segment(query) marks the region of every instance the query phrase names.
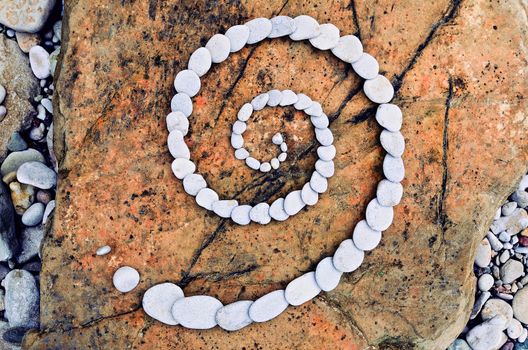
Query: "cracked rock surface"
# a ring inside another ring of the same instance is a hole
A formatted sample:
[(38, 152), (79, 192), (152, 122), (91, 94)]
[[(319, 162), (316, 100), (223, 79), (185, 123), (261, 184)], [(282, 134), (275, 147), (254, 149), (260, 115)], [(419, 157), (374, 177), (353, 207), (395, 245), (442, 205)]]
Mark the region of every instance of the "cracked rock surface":
[[(53, 233), (45, 241), (41, 279), (41, 333), (28, 334), (23, 342), (26, 349), (71, 348), (280, 348), (319, 349), (324, 347), (362, 349), (370, 345), (383, 349), (446, 349), (466, 324), (473, 302), (475, 281), (472, 269), (476, 247), (485, 235), (496, 210), (524, 174), (528, 163), (526, 77), (526, 22), (521, 1), (482, 2), (477, 0), (424, 2), (392, 1), (337, 3), (329, 1), (256, 1), (247, 6), (227, 1), (163, 1), (109, 2), (101, 0), (66, 2), (61, 63), (57, 67), (54, 121), (56, 154), (59, 160), (59, 183)], [(343, 277), (339, 287), (298, 308), (292, 308), (270, 323), (252, 325), (234, 334), (215, 329), (201, 332), (165, 326), (146, 316), (140, 308), (142, 293), (153, 284), (170, 281), (182, 286), (186, 295), (207, 293), (226, 303), (259, 296), (283, 286), (333, 252), (361, 218), (380, 177), (383, 152), (377, 139), (381, 131), (374, 119), (374, 110), (361, 91), (361, 80), (352, 73), (352, 69), (328, 53), (317, 52), (307, 44), (281, 39), (248, 46), (213, 68), (202, 80), (202, 89), (196, 98), (187, 142), (199, 170), (216, 192), (246, 203), (269, 202), (304, 183), (314, 167), (316, 147), (310, 123), (302, 114), (286, 108), (256, 111), (245, 134), (247, 145), (261, 159), (274, 157), (264, 145), (280, 128), (296, 141), (289, 146), (288, 160), (276, 171), (260, 174), (239, 163), (231, 150), (228, 135), (237, 110), (256, 95), (271, 89), (289, 89), (305, 93), (321, 102), (330, 119), (337, 150), (335, 175), (329, 182), (329, 190), (316, 205), (280, 224), (238, 226), (200, 209), (171, 172), (171, 158), (166, 147), (165, 115), (169, 113), (175, 73), (184, 68), (191, 53), (216, 33), (255, 17), (309, 14), (321, 23), (334, 22), (344, 34), (359, 34), (367, 52), (378, 58), (382, 72), (396, 84), (396, 102), (404, 112), (406, 176), (402, 204), (395, 209), (395, 224), (383, 234), (381, 245), (369, 254), (360, 269)], [(112, 274), (122, 265), (133, 266), (141, 275), (139, 286), (125, 295), (112, 288)], [(104, 257), (94, 255), (97, 248), (109, 244), (113, 251)]]

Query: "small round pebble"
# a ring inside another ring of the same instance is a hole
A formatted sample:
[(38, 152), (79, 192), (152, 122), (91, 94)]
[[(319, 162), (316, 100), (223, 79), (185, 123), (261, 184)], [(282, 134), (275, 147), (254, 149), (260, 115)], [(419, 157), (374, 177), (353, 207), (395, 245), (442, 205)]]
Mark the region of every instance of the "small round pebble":
[(232, 129), (233, 133), (241, 135), (242, 134), (246, 131), (247, 128), (247, 124), (244, 122), (238, 120), (233, 124)]
[(270, 320), (276, 317), (282, 313), (289, 305), (287, 300), (285, 299), (284, 290), (276, 290), (265, 295), (255, 300), (249, 309), (249, 315), (251, 319), (255, 322), (265, 322)]
[(356, 247), (351, 239), (347, 239), (342, 242), (334, 254), (333, 259), (333, 264), (336, 269), (342, 272), (351, 272), (355, 270), (360, 266), (363, 261), (364, 257), (364, 252)]
[(321, 289), (316, 281), (315, 275), (316, 274), (312, 271), (296, 278), (290, 282), (287, 286), (285, 290), (285, 297), (290, 305), (297, 306), (302, 304), (312, 299), (320, 293)]
[(320, 159), (325, 161), (329, 161), (333, 160), (336, 154), (336, 149), (334, 145), (329, 145), (331, 146), (319, 146), (317, 149), (317, 154)]
[(259, 203), (252, 208), (249, 213), (249, 216), (252, 221), (258, 223), (262, 225), (268, 224), (271, 220), (271, 217), (269, 213), (270, 206), (266, 203)]
[(55, 186), (57, 181), (57, 177), (55, 172), (42, 163), (37, 161), (33, 161), (22, 164), (18, 169), (17, 172), (17, 179), (19, 183), (31, 185), (41, 189), (49, 189)]
[(384, 179), (378, 183), (376, 196), (380, 204), (384, 206), (394, 206), (400, 203), (401, 199), (403, 195), (403, 186), (399, 183), (392, 182), (388, 180)]
[(149, 288), (143, 296), (142, 303), (142, 307), (147, 314), (153, 318), (167, 325), (177, 325), (178, 323), (172, 315), (172, 305), (179, 299), (183, 298), (184, 296), (183, 290), (178, 286), (172, 283), (161, 283)]
[(103, 256), (111, 252), (111, 247), (107, 245), (100, 247), (96, 250), (96, 255), (99, 256)]
[(272, 23), (269, 19), (265, 18), (256, 18), (245, 23), (245, 24), (250, 30), (249, 36), (247, 42), (249, 44), (254, 44), (259, 42), (266, 38), (271, 34), (272, 28)]
[(247, 166), (251, 168), (251, 169), (258, 170), (260, 169), (260, 162), (256, 159), (252, 157), (247, 157), (245, 160)]
[(249, 152), (244, 148), (240, 148), (236, 150), (235, 151), (235, 157), (240, 160), (244, 160), (249, 157)]
[(230, 43), (230, 52), (236, 52), (243, 48), (247, 43), (249, 37), (250, 31), (249, 27), (245, 25), (236, 25), (231, 27), (226, 31), (225, 36), (229, 39)]
[(312, 102), (309, 107), (308, 107), (303, 111), (310, 116), (319, 117), (323, 115), (323, 110), (321, 104), (318, 102), (312, 101)]
[(314, 205), (318, 202), (318, 193), (312, 189), (309, 183), (306, 183), (303, 187), (301, 191), (301, 197), (303, 202), (307, 205), (313, 206)]
[(35, 203), (29, 207), (23, 214), (21, 219), (22, 223), (26, 226), (35, 226), (41, 223), (42, 221), (43, 216), (45, 207), (44, 204), (40, 203)]
[(249, 309), (253, 303), (253, 301), (247, 300), (242, 300), (224, 306), (217, 311), (216, 316), (216, 321), (221, 328), (228, 331), (235, 331), (241, 329), (245, 327), (253, 322), (249, 316)]
[(282, 98), (279, 105), (282, 106), (287, 106), (292, 105), (298, 102), (298, 97), (296, 93), (291, 90), (283, 90), (282, 93)]
[(182, 93), (176, 93), (171, 100), (171, 110), (174, 112), (179, 111), (183, 113), (187, 118), (191, 115), (193, 108), (192, 101), (188, 94)]
[(387, 103), (393, 98), (394, 94), (394, 89), (391, 83), (388, 79), (381, 75), (377, 75), (375, 78), (369, 79), (365, 81), (363, 88), (365, 94), (372, 102), (380, 104)]
[(316, 268), (315, 275), (316, 281), (319, 286), (322, 290), (327, 292), (333, 290), (338, 286), (342, 273), (341, 271), (337, 270), (334, 266), (332, 261), (332, 257), (326, 257), (319, 262)]
[(284, 221), (289, 218), (289, 216), (284, 209), (284, 198), (278, 198), (278, 199), (274, 201), (270, 207), (269, 212), (270, 216), (274, 219), (278, 221)]
[(183, 135), (180, 131), (176, 129), (170, 132), (167, 140), (167, 144), (169, 151), (174, 158), (181, 158), (190, 159), (190, 152), (184, 140), (183, 139)]
[(239, 121), (245, 122), (249, 119), (253, 112), (253, 106), (249, 103), (245, 103), (238, 112), (237, 117)]
[(274, 169), (278, 169), (280, 165), (280, 160), (279, 162), (278, 158), (272, 158), (270, 162), (271, 167)]
[(364, 251), (369, 251), (373, 249), (378, 245), (381, 240), (382, 232), (372, 229), (365, 220), (362, 220), (356, 224), (353, 233), (353, 241), (356, 247)]
[(291, 40), (297, 41), (314, 38), (320, 34), (320, 27), (318, 22), (313, 18), (309, 16), (305, 15), (301, 15), (294, 18), (295, 27), (296, 27), (295, 31), (289, 36)]
[(383, 130), (380, 135), (380, 142), (382, 146), (388, 153), (394, 157), (401, 157), (404, 151), (405, 147), (405, 143), (403, 135), (399, 132), (392, 132), (385, 130)]
[[(285, 161), (287, 157), (287, 153), (283, 152), (276, 158), (281, 162), (284, 162)], [(282, 144), (281, 145), (282, 147)]]
[(297, 110), (303, 110), (307, 108), (311, 105), (313, 101), (306, 95), (301, 93), (297, 94), (297, 96), (298, 99), (294, 106)]
[(48, 52), (42, 47), (38, 45), (34, 45), (29, 51), (29, 59), (31, 68), (35, 76), (39, 79), (47, 79), (50, 75), (50, 56)]
[(221, 217), (226, 218), (230, 218), (232, 212), (234, 208), (238, 206), (238, 201), (234, 200), (218, 200), (212, 204), (212, 209), (215, 213)]
[(269, 94), (265, 93), (264, 93), (255, 97), (251, 102), (251, 104), (254, 110), (257, 111), (263, 109), (266, 105), (269, 99)]
[(283, 137), (281, 133), (277, 133), (272, 136), (272, 140), (273, 144), (278, 145), (282, 144), (284, 141)]
[(213, 297), (204, 295), (198, 295), (196, 296), (184, 297), (176, 300), (172, 306), (171, 312), (174, 320), (183, 326), (190, 329), (209, 329), (214, 327), (217, 325), (216, 318), (216, 313), (223, 305), (219, 300)]
[(207, 185), (205, 179), (199, 174), (188, 174), (183, 180), (183, 185), (185, 192), (193, 196), (196, 196), (200, 190), (207, 187)]
[(269, 172), (271, 169), (272, 168), (270, 163), (268, 162), (264, 162), (263, 164), (262, 162), (259, 168), (260, 171), (263, 172)]
[(124, 293), (129, 292), (135, 288), (139, 284), (140, 276), (137, 270), (131, 267), (127, 266), (123, 266), (116, 270), (113, 276), (113, 283), (115, 288), (119, 291)]
[(354, 71), (361, 77), (365, 79), (373, 79), (378, 75), (379, 71), (379, 65), (376, 59), (372, 56), (367, 53), (363, 53), (359, 59), (352, 64)]
[(203, 47), (199, 48), (191, 54), (188, 65), (188, 69), (193, 71), (200, 77), (206, 74), (210, 69), (212, 64), (212, 60), (211, 55), (208, 49)]
[(278, 106), (280, 102), (282, 99), (282, 92), (278, 90), (275, 89), (268, 92), (269, 98), (268, 102), (267, 103), (268, 106), (273, 107)]
[(286, 143), (284, 142), (283, 141), (280, 145), (280, 148), (282, 152), (286, 152), (288, 151), (288, 147)]
[(1, 105), (4, 101), (7, 94), (6, 90), (4, 86), (0, 84), (0, 103)]
[(335, 48), (338, 45), (340, 37), (340, 30), (334, 25), (330, 23), (326, 23), (319, 26), (320, 34), (317, 36), (309, 40), (312, 45), (316, 48), (320, 50), (327, 50)]
[(403, 120), (401, 109), (397, 106), (393, 104), (382, 104), (378, 106), (376, 113), (376, 119), (379, 125), (392, 132), (396, 132), (400, 130), (402, 125), (402, 118)]
[(167, 127), (168, 131), (170, 132), (174, 130), (177, 130), (181, 132), (183, 136), (187, 135), (189, 127), (189, 121), (186, 116), (182, 112), (178, 111), (176, 112), (172, 112), (168, 114), (166, 119)]
[(214, 63), (219, 63), (224, 61), (228, 57), (231, 50), (231, 43), (230, 39), (226, 36), (221, 34), (216, 34), (210, 38), (205, 47), (210, 52), (212, 61)]
[(323, 129), (328, 128), (329, 124), (329, 120), (327, 116), (324, 114), (320, 115), (322, 116), (317, 117), (311, 116), (310, 119), (311, 122), (314, 127), (319, 129)]
[(232, 133), (230, 138), (231, 146), (236, 149), (242, 148), (244, 144), (244, 140), (242, 136), (241, 135), (236, 133)]
[(316, 127), (315, 132), (316, 138), (319, 143), (324, 146), (331, 146), (334, 140), (332, 132), (328, 128), (322, 129), (317, 129)]
[(387, 229), (391, 224), (393, 220), (394, 214), (393, 208), (391, 207), (382, 206), (378, 201), (376, 197), (368, 203), (366, 211), (366, 220), (369, 226), (373, 229), (379, 231), (383, 231)]
[(196, 200), (197, 204), (204, 208), (208, 210), (212, 210), (212, 207), (213, 203), (219, 200), (219, 196), (218, 195), (215, 191), (207, 187), (202, 189), (198, 192), (196, 196)]
[(285, 198), (284, 205), (284, 209), (287, 214), (291, 216), (296, 214), (306, 206), (304, 205), (306, 205), (302, 199), (300, 190), (296, 190), (289, 193)]
[(316, 192), (320, 194), (325, 192), (327, 190), (328, 186), (328, 182), (326, 178), (322, 176), (316, 171), (315, 170), (312, 174), (310, 181), (310, 187)]
[(278, 16), (271, 18), (272, 29), (268, 37), (271, 38), (275, 38), (290, 35), (295, 31), (296, 27), (294, 20), (290, 17), (286, 16)]
[(405, 170), (402, 158), (400, 157), (394, 157), (388, 154), (384, 157), (383, 168), (383, 172), (386, 178), (390, 181), (398, 183), (404, 179), (405, 174)]
[(325, 161), (320, 159), (316, 161), (315, 166), (316, 171), (322, 176), (326, 178), (328, 178), (333, 176), (335, 172), (334, 163), (333, 161)]
[(231, 219), (236, 223), (240, 225), (246, 225), (250, 223), (251, 222), (250, 213), (250, 212), (252, 208), (250, 205), (239, 205), (232, 210), (231, 215)]
[(347, 35), (339, 38), (339, 41), (336, 47), (332, 48), (332, 53), (337, 57), (345, 62), (349, 63), (353, 63), (362, 57), (363, 47), (361, 42), (356, 36), (352, 35)]
[(174, 83), (175, 90), (179, 93), (184, 93), (191, 97), (195, 96), (199, 92), (201, 85), (200, 78), (194, 71), (186, 69), (188, 70), (183, 70), (178, 73), (175, 78)]

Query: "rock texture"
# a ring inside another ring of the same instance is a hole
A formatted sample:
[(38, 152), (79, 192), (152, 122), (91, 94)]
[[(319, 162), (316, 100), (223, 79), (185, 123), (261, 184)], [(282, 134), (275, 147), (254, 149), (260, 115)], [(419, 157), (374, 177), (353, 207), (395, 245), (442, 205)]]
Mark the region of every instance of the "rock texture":
[(7, 114), (0, 122), (0, 161), (3, 161), (7, 153), (7, 143), (13, 133), (29, 126), (30, 118), (31, 113), (35, 112), (34, 108), (30, 102), (33, 97), (37, 95), (38, 89), (38, 82), (31, 70), (28, 57), (21, 50), (15, 41), (7, 39), (5, 36), (0, 36), (0, 84), (6, 88), (7, 94), (4, 104), (7, 109)]
[[(55, 115), (55, 148), (59, 161), (60, 178), (53, 234), (45, 239), (43, 251), (41, 332), (27, 336), (24, 345), (27, 349), (69, 348), (271, 348), (319, 349), (324, 348), (445, 349), (462, 329), (471, 309), (475, 282), (472, 270), (474, 253), (498, 207), (525, 171), (528, 163), (526, 77), (526, 22), (521, 1), (482, 2), (477, 0), (424, 2), (404, 1), (351, 2), (313, 1), (298, 2), (256, 1), (247, 5), (225, 1), (154, 1), (116, 2), (80, 0), (66, 3), (63, 60), (59, 63)], [(322, 23), (331, 21), (345, 33), (355, 33), (362, 38), (366, 51), (379, 59), (381, 71), (396, 84), (396, 103), (402, 106), (405, 117), (402, 131), (408, 144), (404, 155), (407, 170), (402, 203), (395, 210), (395, 224), (383, 234), (380, 246), (367, 255), (361, 269), (343, 277), (340, 286), (297, 308), (291, 308), (270, 323), (251, 325), (236, 334), (216, 329), (201, 332), (164, 326), (145, 315), (140, 307), (142, 293), (157, 282), (172, 281), (183, 287), (186, 296), (205, 292), (226, 303), (260, 296), (284, 285), (313, 267), (349, 236), (376, 190), (383, 155), (372, 107), (360, 91), (360, 79), (329, 53), (316, 52), (309, 44), (279, 39), (243, 49), (204, 76), (201, 91), (196, 98), (187, 141), (199, 170), (216, 192), (236, 198), (241, 203), (273, 200), (305, 182), (314, 166), (316, 149), (308, 118), (288, 108), (255, 111), (246, 131), (247, 148), (260, 159), (271, 158), (274, 148), (263, 147), (280, 128), (296, 141), (290, 145), (288, 159), (278, 170), (264, 174), (253, 171), (235, 158), (229, 143), (230, 126), (236, 119), (236, 111), (258, 94), (276, 88), (304, 92), (322, 103), (329, 116), (337, 150), (334, 176), (317, 204), (280, 224), (237, 226), (198, 207), (171, 172), (171, 159), (166, 147), (165, 117), (168, 113), (175, 74), (186, 66), (189, 55), (212, 35), (253, 17), (310, 14)], [(124, 295), (112, 288), (113, 271), (126, 264), (136, 268), (142, 277), (137, 289)], [(96, 248), (108, 244), (114, 249), (104, 257), (95, 256)]]

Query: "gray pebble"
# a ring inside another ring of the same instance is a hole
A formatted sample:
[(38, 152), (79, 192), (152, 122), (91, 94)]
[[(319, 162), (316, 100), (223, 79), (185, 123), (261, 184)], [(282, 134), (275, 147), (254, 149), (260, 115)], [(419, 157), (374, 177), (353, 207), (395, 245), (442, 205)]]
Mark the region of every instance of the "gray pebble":
[(296, 93), (291, 90), (283, 90), (282, 93), (282, 97), (280, 102), (280, 106), (286, 106), (293, 105), (298, 102), (298, 97)]
[(174, 130), (177, 130), (181, 132), (183, 136), (187, 135), (189, 128), (189, 121), (185, 115), (182, 112), (178, 111), (176, 112), (172, 112), (167, 115), (166, 122), (168, 131), (170, 132)]
[(302, 304), (312, 299), (319, 294), (321, 290), (315, 279), (315, 273), (312, 271), (301, 276), (296, 278), (290, 282), (287, 286), (285, 290), (285, 298), (290, 305), (297, 306)]
[(278, 16), (271, 18), (272, 29), (270, 34), (267, 36), (270, 38), (275, 38), (284, 36), (288, 36), (294, 32), (296, 28), (294, 20), (290, 17), (286, 16)]
[(103, 256), (111, 252), (111, 247), (107, 245), (100, 247), (96, 250), (96, 255), (99, 256)]
[(243, 48), (247, 43), (249, 37), (250, 31), (249, 27), (245, 25), (236, 25), (231, 27), (226, 31), (225, 36), (229, 39), (230, 43), (230, 52), (236, 52)]
[(253, 303), (253, 301), (247, 300), (242, 300), (224, 306), (219, 309), (216, 314), (216, 321), (219, 326), (223, 329), (229, 331), (235, 331), (241, 329), (245, 327), (253, 322), (249, 316), (249, 309)]
[(244, 140), (242, 136), (241, 135), (236, 133), (232, 133), (230, 138), (231, 146), (236, 149), (242, 148), (244, 144)]
[(385, 231), (391, 224), (393, 220), (394, 214), (393, 208), (391, 207), (382, 206), (378, 201), (376, 197), (368, 203), (366, 211), (366, 220), (369, 226), (373, 229), (379, 231)]
[(334, 174), (335, 170), (333, 161), (325, 161), (320, 159), (316, 161), (315, 166), (316, 171), (322, 176), (326, 178), (332, 177)]
[(12, 152), (21, 151), (26, 150), (28, 146), (24, 139), (22, 138), (18, 132), (14, 132), (7, 143), (7, 149)]
[(504, 243), (509, 242), (511, 238), (509, 234), (505, 231), (502, 231), (499, 235), (498, 237), (500, 241)]
[(508, 216), (512, 215), (517, 207), (517, 203), (515, 202), (508, 202), (501, 207), (501, 212), (503, 216)]
[(284, 198), (278, 198), (278, 199), (274, 201), (270, 207), (269, 212), (270, 216), (274, 219), (278, 221), (284, 221), (289, 218), (289, 216), (284, 209)]
[(501, 264), (503, 264), (510, 258), (510, 254), (508, 250), (504, 250), (498, 257)]
[(245, 23), (245, 24), (250, 30), (249, 37), (247, 41), (248, 44), (254, 44), (259, 42), (266, 38), (271, 34), (272, 28), (272, 23), (269, 19), (265, 18), (256, 18)]
[(135, 288), (139, 284), (140, 278), (138, 271), (131, 267), (127, 266), (123, 266), (116, 270), (113, 276), (113, 283), (115, 288), (119, 291), (123, 293), (129, 292)]
[(183, 179), (188, 175), (194, 173), (196, 169), (196, 165), (191, 161), (189, 159), (181, 158), (177, 158), (171, 163), (171, 168), (175, 176), (179, 179)]
[(363, 47), (360, 40), (356, 36), (352, 35), (347, 35), (339, 38), (338, 43), (336, 47), (332, 48), (332, 53), (337, 57), (343, 61), (348, 63), (352, 63), (356, 61), (362, 57)]
[(41, 153), (34, 149), (31, 148), (26, 150), (17, 152), (13, 152), (8, 155), (4, 160), (0, 167), (0, 171), (2, 176), (4, 176), (9, 173), (17, 170), (21, 165), (25, 163), (34, 161), (44, 163), (45, 159)]
[(40, 250), (45, 233), (45, 229), (43, 225), (31, 227), (25, 227), (22, 231), (20, 239), (20, 253), (16, 261), (20, 264), (26, 263), (27, 262), (40, 254)]
[(393, 182), (401, 182), (404, 178), (405, 174), (405, 170), (402, 158), (400, 157), (394, 157), (388, 154), (384, 157), (383, 168), (383, 173), (387, 179)]
[(7, 110), (5, 106), (1, 105), (0, 106), (0, 121), (4, 120), (3, 119), (7, 114)]
[(246, 131), (247, 128), (247, 124), (244, 122), (238, 120), (233, 124), (232, 129), (233, 133), (241, 135), (242, 134)]
[(234, 208), (238, 206), (238, 201), (234, 200), (218, 200), (212, 204), (212, 210), (219, 216), (225, 218), (230, 218), (232, 212)]
[(475, 264), (478, 266), (483, 268), (488, 266), (490, 264), (491, 260), (491, 247), (488, 240), (487, 239), (483, 239), (479, 245), (477, 246), (475, 260)]
[(477, 317), (481, 310), (483, 306), (491, 296), (491, 293), (487, 291), (480, 293), (473, 306), (473, 308), (470, 315), (470, 319), (473, 319)]
[(200, 295), (185, 297), (176, 300), (172, 306), (171, 312), (174, 319), (183, 326), (190, 329), (209, 329), (214, 327), (217, 325), (216, 318), (216, 314), (219, 309), (223, 307), (222, 303), (217, 299), (210, 296)]
[(322, 290), (327, 292), (333, 290), (338, 286), (342, 273), (341, 271), (337, 270), (334, 266), (332, 261), (332, 257), (326, 257), (319, 262), (316, 269), (315, 274), (315, 278), (317, 283)]
[(266, 105), (269, 99), (269, 94), (265, 93), (264, 93), (255, 97), (251, 102), (251, 104), (254, 110), (257, 111), (263, 109)]
[(191, 54), (188, 64), (188, 69), (193, 71), (200, 77), (204, 75), (208, 72), (211, 67), (212, 63), (211, 55), (208, 49), (203, 47), (199, 48)]
[(312, 45), (316, 48), (320, 50), (327, 50), (335, 48), (338, 45), (340, 37), (340, 32), (338, 28), (334, 25), (330, 23), (326, 23), (319, 26), (320, 32), (318, 36), (314, 37), (309, 40)]
[(296, 214), (305, 207), (305, 204), (302, 199), (300, 190), (296, 190), (289, 193), (285, 198), (284, 205), (284, 209), (287, 214), (291, 216)]
[(369, 251), (373, 249), (378, 245), (381, 240), (382, 233), (380, 231), (374, 230), (369, 226), (365, 220), (360, 220), (356, 225), (353, 232), (353, 241), (356, 247), (364, 251)]
[(386, 152), (395, 157), (401, 157), (404, 151), (405, 147), (405, 143), (403, 135), (399, 132), (391, 132), (387, 130), (383, 130), (380, 135), (380, 141), (382, 146), (386, 151)]
[(296, 41), (314, 38), (320, 34), (320, 27), (317, 21), (313, 18), (309, 16), (305, 15), (301, 15), (294, 18), (295, 27), (296, 27), (295, 31), (290, 35), (290, 39)]
[(329, 145), (331, 146), (319, 146), (317, 149), (317, 154), (320, 159), (327, 161), (333, 160), (336, 154), (336, 149), (334, 145)]
[(332, 132), (328, 128), (322, 129), (317, 129), (316, 127), (315, 132), (316, 138), (319, 143), (324, 146), (330, 146), (333, 142), (334, 140)]
[(184, 93), (191, 97), (195, 96), (199, 92), (201, 85), (200, 78), (194, 71), (186, 69), (188, 70), (183, 70), (178, 73), (175, 78), (174, 83), (175, 90), (179, 93)]
[(43, 203), (35, 203), (29, 207), (23, 214), (21, 219), (22, 223), (26, 226), (35, 226), (41, 223), (45, 208)]
[(249, 157), (249, 152), (244, 148), (240, 148), (235, 151), (235, 157), (240, 160), (244, 160)]
[(11, 270), (2, 282), (2, 286), (6, 289), (4, 301), (5, 305), (5, 317), (9, 322), (9, 327), (17, 327), (38, 328), (39, 324), (39, 301), (40, 297), (35, 278), (28, 272), (24, 270)]
[(376, 113), (376, 119), (379, 125), (392, 132), (396, 132), (400, 130), (402, 125), (402, 114), (401, 110), (397, 105), (391, 104), (382, 104), (378, 106)]
[(488, 232), (487, 237), (492, 249), (497, 252), (503, 249), (503, 244), (498, 239), (492, 232)]
[(167, 141), (169, 151), (174, 158), (181, 158), (190, 159), (190, 152), (183, 138), (183, 134), (178, 130), (172, 130), (169, 134)]
[(365, 79), (373, 79), (378, 75), (379, 71), (379, 65), (376, 59), (372, 56), (367, 53), (363, 53), (359, 59), (352, 64), (354, 71), (361, 77)]
[(478, 280), (478, 286), (479, 290), (483, 292), (488, 291), (493, 287), (494, 283), (494, 279), (492, 275), (490, 274), (484, 274), (480, 276)]
[(495, 298), (492, 298), (485, 303), (481, 311), (481, 316), (484, 321), (493, 319), (493, 324), (500, 326), (500, 330), (506, 329), (509, 324), (513, 318), (513, 310), (509, 303), (503, 300)]
[(253, 106), (249, 103), (245, 103), (238, 112), (237, 117), (239, 121), (245, 122), (249, 119), (253, 112)]
[(257, 170), (261, 169), (260, 168), (260, 162), (256, 159), (250, 156), (245, 159), (246, 165), (252, 169)]
[(231, 215), (231, 219), (236, 223), (240, 225), (246, 225), (250, 223), (251, 221), (250, 216), (249, 214), (252, 208), (250, 205), (239, 205), (232, 210)]
[(210, 38), (205, 47), (210, 52), (212, 61), (214, 63), (219, 63), (224, 61), (228, 57), (231, 50), (231, 43), (230, 39), (226, 36), (221, 34), (215, 34)]
[(31, 185), (41, 189), (49, 189), (55, 186), (57, 181), (57, 177), (55, 172), (42, 163), (37, 161), (33, 161), (22, 164), (17, 171), (17, 179), (19, 183)]
[(178, 323), (172, 315), (172, 305), (179, 299), (183, 298), (184, 296), (183, 290), (178, 286), (172, 283), (161, 283), (151, 287), (143, 294), (142, 304), (143, 310), (151, 317), (167, 325), (177, 325)]
[(258, 223), (262, 225), (268, 224), (271, 220), (271, 217), (269, 213), (270, 206), (266, 203), (259, 203), (252, 208), (249, 213), (250, 219), (254, 222)]
[(1, 105), (4, 101), (7, 94), (7, 92), (4, 86), (0, 84), (0, 103)]
[(213, 203), (219, 200), (219, 197), (217, 193), (213, 190), (209, 188), (204, 188), (200, 190), (196, 196), (196, 201), (198, 205), (208, 210), (212, 210), (212, 207)]
[(385, 179), (383, 179), (378, 183), (376, 196), (380, 204), (384, 206), (394, 206), (400, 203), (403, 193), (403, 186), (399, 183), (395, 183)]
[(333, 264), (336, 269), (342, 272), (351, 272), (355, 270), (360, 266), (363, 261), (364, 257), (364, 252), (356, 247), (351, 239), (347, 239), (342, 241), (334, 254), (333, 259)]
[(509, 284), (513, 282), (524, 274), (524, 269), (523, 264), (519, 261), (512, 259), (510, 259), (501, 267), (500, 272), (501, 279), (505, 284)]
[(289, 304), (285, 298), (284, 290), (276, 290), (265, 295), (259, 298), (250, 306), (249, 311), (249, 315), (251, 319), (255, 322), (265, 322), (270, 320), (276, 317), (282, 313), (287, 308)]
[(394, 93), (394, 89), (391, 83), (388, 79), (381, 75), (377, 75), (375, 78), (369, 79), (365, 81), (363, 88), (365, 94), (372, 102), (380, 104), (387, 103), (393, 99)]
[(311, 188), (309, 183), (306, 183), (303, 187), (301, 191), (301, 198), (303, 202), (307, 205), (313, 206), (314, 205), (318, 202), (318, 193), (316, 192)]
[(506, 335), (499, 329), (494, 325), (488, 323), (484, 323), (476, 326), (469, 331), (466, 335), (466, 339), (472, 350), (476, 350), (499, 349), (507, 340)]
[(310, 181), (310, 187), (316, 192), (320, 194), (325, 192), (326, 191), (328, 187), (328, 183), (327, 179), (322, 176), (316, 171), (315, 170), (312, 174)]
[(317, 117), (311, 116), (310, 119), (312, 124), (315, 128), (322, 129), (328, 128), (329, 124), (329, 120), (327, 116), (323, 113), (321, 116)]
[(183, 185), (185, 192), (193, 196), (196, 196), (200, 190), (206, 187), (207, 187), (206, 181), (204, 179), (201, 174), (188, 174), (183, 180)]
[(520, 321), (525, 324), (528, 324), (528, 287), (524, 287), (524, 288), (518, 291), (515, 295), (512, 304), (514, 314), (516, 319)]

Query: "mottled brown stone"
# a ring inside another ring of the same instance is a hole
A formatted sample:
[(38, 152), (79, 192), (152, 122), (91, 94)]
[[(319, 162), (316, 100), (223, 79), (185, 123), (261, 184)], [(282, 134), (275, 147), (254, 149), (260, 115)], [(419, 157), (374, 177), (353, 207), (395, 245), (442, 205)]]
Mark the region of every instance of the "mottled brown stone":
[[(485, 233), (495, 211), (525, 171), (528, 160), (525, 69), (526, 25), (520, 1), (351, 2), (315, 1), (292, 2), (127, 1), (79, 0), (66, 4), (62, 58), (58, 73), (55, 121), (56, 150), (61, 166), (53, 235), (47, 238), (43, 252), (41, 334), (34, 333), (25, 338), (25, 348), (163, 348), (364, 349), (368, 347), (386, 349), (445, 349), (463, 328), (473, 301), (474, 280), (472, 270), (475, 247)], [(360, 79), (329, 53), (318, 53), (307, 44), (280, 39), (245, 48), (205, 76), (195, 106), (188, 143), (197, 166), (213, 189), (244, 202), (270, 201), (303, 184), (314, 165), (315, 142), (307, 118), (291, 109), (267, 109), (255, 113), (245, 136), (251, 151), (263, 158), (275, 150), (268, 141), (283, 126), (291, 140), (289, 160), (277, 171), (265, 175), (250, 170), (234, 157), (228, 138), (238, 108), (258, 93), (274, 88), (304, 92), (320, 102), (331, 119), (337, 152), (336, 173), (318, 204), (283, 223), (240, 227), (200, 209), (171, 173), (164, 119), (169, 109), (174, 74), (184, 67), (190, 54), (212, 35), (250, 18), (280, 14), (294, 16), (304, 13), (337, 25), (343, 33), (359, 33), (367, 51), (379, 59), (382, 71), (397, 85), (396, 103), (402, 106), (405, 118), (402, 132), (407, 140), (405, 194), (395, 213), (395, 224), (383, 234), (381, 245), (367, 256), (360, 270), (345, 276), (338, 288), (301, 307), (292, 308), (272, 322), (252, 326), (232, 334), (217, 329), (202, 332), (163, 326), (146, 316), (139, 307), (142, 293), (155, 282), (172, 281), (181, 285), (187, 295), (209, 293), (225, 302), (261, 296), (314, 267), (320, 259), (332, 253), (361, 217), (380, 177), (382, 154), (372, 107), (360, 91)], [(123, 296), (111, 286), (112, 272), (124, 264), (137, 268), (142, 278), (137, 289)], [(106, 243), (114, 247), (110, 255), (95, 257), (95, 250)]]

